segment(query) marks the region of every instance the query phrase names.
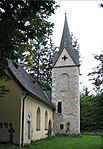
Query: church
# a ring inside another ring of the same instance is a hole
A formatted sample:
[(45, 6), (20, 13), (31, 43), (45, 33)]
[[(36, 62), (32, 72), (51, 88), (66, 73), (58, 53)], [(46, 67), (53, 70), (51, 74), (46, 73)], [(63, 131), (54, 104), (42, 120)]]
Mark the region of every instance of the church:
[(4, 85), (10, 90), (4, 97), (0, 98), (0, 142), (12, 142), (21, 146), (22, 145), (29, 144), (33, 141), (48, 137), (47, 136), (48, 130), (51, 130), (52, 135), (80, 135), (80, 106), (79, 83), (79, 52), (73, 49), (72, 42), (69, 29), (66, 15), (65, 14), (64, 26), (60, 46), (59, 51), (54, 54), (53, 62), (52, 67), (52, 90), (51, 97), (47, 92), (43, 91), (37, 83), (20, 65), (15, 62), (9, 61), (8, 69), (7, 72), (11, 78), (10, 82), (5, 82), (1, 81), (0, 86)]

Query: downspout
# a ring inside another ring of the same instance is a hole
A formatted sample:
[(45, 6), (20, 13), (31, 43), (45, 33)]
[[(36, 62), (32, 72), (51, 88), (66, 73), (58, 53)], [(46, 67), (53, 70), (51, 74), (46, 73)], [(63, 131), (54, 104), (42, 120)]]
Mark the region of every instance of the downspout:
[(28, 94), (27, 92), (23, 99), (22, 110), (22, 135), (21, 142), (21, 146), (24, 146), (24, 141), (23, 143), (24, 139), (24, 116), (25, 104), (25, 100), (28, 95)]

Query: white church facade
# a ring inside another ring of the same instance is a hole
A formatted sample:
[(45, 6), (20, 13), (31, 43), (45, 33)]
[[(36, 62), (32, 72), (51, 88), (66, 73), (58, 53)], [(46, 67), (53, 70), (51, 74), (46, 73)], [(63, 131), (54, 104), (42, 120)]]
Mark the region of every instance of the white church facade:
[[(9, 88), (9, 92), (4, 97), (0, 98), (0, 142), (7, 142), (11, 141), (16, 144), (23, 145), (28, 144), (36, 140), (47, 137), (48, 129), (52, 129), (52, 135), (80, 135), (80, 108), (79, 85), (79, 53), (73, 49), (71, 38), (68, 26), (66, 14), (65, 16), (64, 27), (60, 46), (59, 51), (55, 53), (53, 60), (52, 75), (52, 99), (42, 90), (35, 80), (26, 73), (21, 66), (14, 62), (9, 62), (8, 70), (7, 71), (11, 78), (11, 81), (7, 82), (0, 81), (0, 86), (4, 85)], [(11, 131), (12, 128), (12, 133)]]

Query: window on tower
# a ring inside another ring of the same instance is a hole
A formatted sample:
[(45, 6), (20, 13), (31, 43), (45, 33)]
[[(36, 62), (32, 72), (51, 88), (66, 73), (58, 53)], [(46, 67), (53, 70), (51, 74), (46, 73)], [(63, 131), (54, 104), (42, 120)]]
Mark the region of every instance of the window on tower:
[(64, 129), (64, 125), (62, 124), (60, 124), (60, 129), (63, 130)]
[(61, 115), (62, 111), (62, 102), (60, 100), (58, 103), (58, 108), (57, 109), (58, 113), (60, 113)]
[(69, 88), (69, 75), (65, 73), (63, 73), (62, 75), (61, 73), (60, 80), (60, 90), (68, 90)]

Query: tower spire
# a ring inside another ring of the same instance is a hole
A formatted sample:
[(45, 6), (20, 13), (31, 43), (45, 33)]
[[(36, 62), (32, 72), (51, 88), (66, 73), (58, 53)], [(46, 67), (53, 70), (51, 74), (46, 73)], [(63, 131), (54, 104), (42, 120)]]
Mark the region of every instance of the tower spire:
[(72, 44), (71, 36), (70, 33), (67, 20), (67, 15), (65, 11), (65, 18), (63, 31), (61, 41), (60, 47), (60, 51), (67, 47), (71, 47), (69, 48), (73, 49)]
[(72, 44), (72, 40), (69, 29), (67, 19), (67, 15), (65, 11), (65, 15), (64, 26), (62, 36), (60, 46), (58, 53), (55, 54), (53, 60), (53, 68), (54, 66), (55, 65), (63, 50), (66, 49), (68, 53), (76, 65), (79, 66), (79, 52), (75, 50), (74, 49)]

